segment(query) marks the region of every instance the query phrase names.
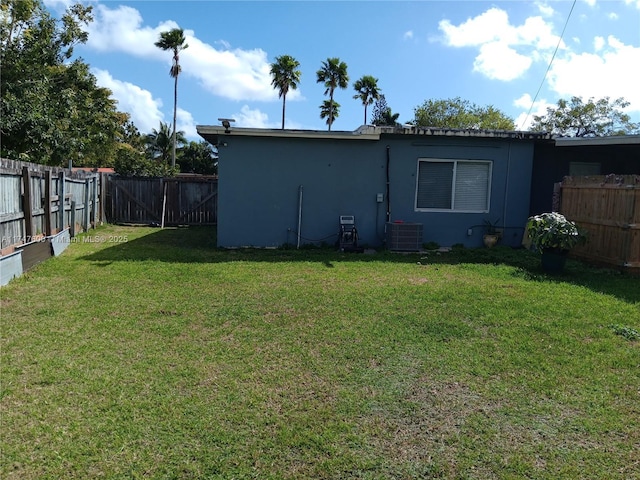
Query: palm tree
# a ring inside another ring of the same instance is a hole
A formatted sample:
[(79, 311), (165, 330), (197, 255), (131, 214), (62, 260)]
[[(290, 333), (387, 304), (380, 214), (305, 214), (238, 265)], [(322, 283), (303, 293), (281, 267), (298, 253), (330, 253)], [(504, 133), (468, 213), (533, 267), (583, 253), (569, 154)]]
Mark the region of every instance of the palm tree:
[(320, 116), (321, 119), (327, 118), (326, 122), (330, 130), (332, 121), (339, 116), (339, 112), (340, 104), (334, 101), (333, 102), (329, 100), (324, 100), (322, 105), (320, 107), (321, 111)]
[[(326, 89), (324, 93), (325, 95), (329, 94), (329, 104), (333, 106), (334, 102), (333, 97), (335, 88), (339, 88), (343, 89), (347, 88), (349, 78), (347, 72), (347, 65), (338, 58), (334, 57), (322, 62), (322, 68), (317, 71), (317, 83), (324, 83)], [(335, 118), (334, 109), (330, 107), (326, 110), (329, 115), (327, 121), (329, 131)], [(325, 103), (320, 107), (324, 110)], [(321, 112), (321, 119), (323, 117)]]
[(169, 31), (161, 33), (158, 41), (153, 45), (165, 51), (173, 51), (173, 63), (170, 69), (170, 76), (174, 78), (174, 99), (173, 122), (173, 134), (172, 167), (175, 167), (176, 154), (175, 150), (176, 142), (175, 133), (176, 135), (177, 94), (178, 77), (181, 71), (181, 67), (179, 63), (179, 51), (189, 48), (184, 35), (183, 29), (176, 28)]
[(163, 164), (167, 164), (171, 154), (176, 150), (176, 144), (184, 145), (187, 142), (183, 131), (172, 132), (170, 125), (161, 121), (158, 130), (154, 128), (151, 133), (146, 135), (144, 139), (145, 143), (145, 149), (149, 158)]
[(301, 65), (296, 59), (288, 55), (283, 55), (275, 58), (275, 62), (270, 65), (270, 73), (272, 77), (271, 85), (279, 90), (279, 98), (283, 98), (282, 115), (282, 129), (285, 129), (285, 108), (286, 96), (289, 89), (296, 90), (300, 81), (301, 71), (297, 68)]
[(364, 107), (364, 125), (367, 125), (367, 106), (373, 104), (375, 100), (380, 99), (380, 91), (377, 84), (378, 79), (369, 75), (364, 75), (353, 84), (354, 89), (358, 93), (352, 98), (361, 100)]

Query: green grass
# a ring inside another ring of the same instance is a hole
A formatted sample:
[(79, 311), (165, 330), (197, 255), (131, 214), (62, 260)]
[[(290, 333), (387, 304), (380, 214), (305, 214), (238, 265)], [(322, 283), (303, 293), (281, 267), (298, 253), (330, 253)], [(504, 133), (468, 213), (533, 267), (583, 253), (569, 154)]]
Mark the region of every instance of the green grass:
[(74, 243), (59, 257), (50, 260), (1, 289), (0, 440), (2, 451), (0, 479), (84, 478), (275, 479), (327, 478), (400, 479), (429, 478), (474, 479), (640, 478), (640, 342), (631, 335), (619, 334), (640, 329), (640, 279), (568, 261), (566, 274), (549, 276), (541, 272), (536, 254), (502, 248), (454, 251), (446, 254), (347, 254), (326, 250), (217, 250), (212, 228), (159, 229), (106, 226), (85, 237), (100, 241)]

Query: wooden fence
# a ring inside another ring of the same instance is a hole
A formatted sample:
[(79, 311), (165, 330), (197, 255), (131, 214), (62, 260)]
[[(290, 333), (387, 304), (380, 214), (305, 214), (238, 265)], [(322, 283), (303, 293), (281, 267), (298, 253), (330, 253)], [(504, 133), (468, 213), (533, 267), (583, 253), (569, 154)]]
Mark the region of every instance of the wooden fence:
[(628, 175), (624, 176), (608, 175), (609, 176), (566, 177), (561, 185), (560, 212), (586, 230), (588, 234), (588, 240), (586, 244), (572, 250), (572, 254), (587, 261), (623, 268), (633, 273), (640, 273), (640, 175)]
[(106, 212), (109, 223), (142, 224), (152, 224), (166, 226), (189, 225), (215, 225), (217, 221), (217, 200), (218, 186), (217, 177), (209, 176), (165, 178), (150, 178), (110, 176), (107, 181), (106, 200)]
[(76, 233), (86, 230), (105, 220), (101, 206), (101, 176), (93, 173), (81, 172), (72, 172), (66, 169), (10, 160), (0, 159), (0, 243), (1, 285), (49, 257), (62, 251)]

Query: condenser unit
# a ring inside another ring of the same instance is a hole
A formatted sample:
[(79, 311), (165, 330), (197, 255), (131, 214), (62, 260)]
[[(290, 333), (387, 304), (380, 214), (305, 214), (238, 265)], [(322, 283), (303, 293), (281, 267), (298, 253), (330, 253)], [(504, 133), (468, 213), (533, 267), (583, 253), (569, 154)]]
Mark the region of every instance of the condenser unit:
[(386, 244), (388, 249), (394, 251), (417, 251), (421, 250), (423, 242), (423, 224), (419, 223), (398, 222), (386, 223)]

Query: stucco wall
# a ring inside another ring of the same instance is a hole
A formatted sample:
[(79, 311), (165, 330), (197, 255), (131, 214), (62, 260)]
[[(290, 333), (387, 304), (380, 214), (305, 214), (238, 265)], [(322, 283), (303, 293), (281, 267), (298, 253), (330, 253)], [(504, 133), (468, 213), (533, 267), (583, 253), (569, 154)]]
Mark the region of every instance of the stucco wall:
[[(337, 239), (339, 215), (355, 215), (361, 245), (382, 246), (386, 216), (386, 178), (387, 145), (390, 153), (389, 173), (392, 221), (420, 222), (424, 224), (423, 241), (433, 241), (445, 246), (461, 243), (473, 247), (482, 245), (483, 219), (500, 220), (500, 226), (506, 227), (503, 243), (519, 246), (529, 209), (530, 183), (533, 152), (532, 143), (480, 138), (425, 137), (404, 135), (383, 135), (379, 141), (253, 137), (230, 136), (221, 139), (219, 167), (218, 244), (224, 247), (253, 246), (266, 247), (297, 243), (299, 195), (302, 186), (301, 243), (334, 243)], [(492, 160), (493, 164), (490, 213), (472, 213), (416, 212), (415, 205), (417, 158), (472, 159)], [(385, 194), (382, 204), (375, 201), (378, 193)]]

